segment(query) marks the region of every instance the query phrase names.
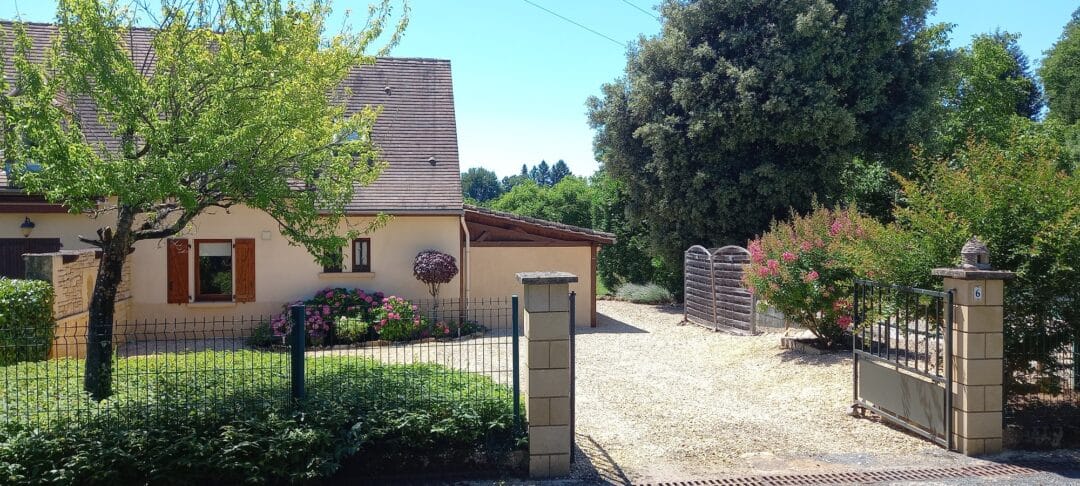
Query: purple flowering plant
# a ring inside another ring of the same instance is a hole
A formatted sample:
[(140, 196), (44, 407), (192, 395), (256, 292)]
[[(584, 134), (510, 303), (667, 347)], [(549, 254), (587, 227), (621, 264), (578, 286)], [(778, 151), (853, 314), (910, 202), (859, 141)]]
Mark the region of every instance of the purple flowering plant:
[(434, 250), (424, 250), (417, 255), (414, 264), (413, 273), (416, 279), (426, 284), (433, 299), (437, 300), (440, 285), (451, 281), (459, 273), (455, 258), (448, 254)]
[(426, 325), (426, 321), (421, 317), (417, 306), (405, 299), (394, 296), (384, 298), (379, 306), (374, 309), (373, 314), (374, 328), (380, 339), (388, 341), (407, 341), (424, 338), (431, 337), (430, 331)]

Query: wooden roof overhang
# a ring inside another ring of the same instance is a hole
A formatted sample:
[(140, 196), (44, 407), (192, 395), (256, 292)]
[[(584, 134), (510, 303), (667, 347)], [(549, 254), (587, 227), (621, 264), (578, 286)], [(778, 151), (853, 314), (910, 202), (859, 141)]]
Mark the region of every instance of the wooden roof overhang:
[(529, 247), (546, 246), (588, 246), (614, 244), (615, 239), (614, 235), (589, 229), (501, 212), (473, 206), (465, 206), (464, 214), (470, 237), (470, 245), (475, 247), (494, 246), (508, 247), (517, 246)]

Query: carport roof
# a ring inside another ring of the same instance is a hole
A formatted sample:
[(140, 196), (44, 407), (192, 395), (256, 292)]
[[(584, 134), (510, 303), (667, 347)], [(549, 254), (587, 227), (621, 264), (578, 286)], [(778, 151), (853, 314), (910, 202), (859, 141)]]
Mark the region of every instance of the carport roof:
[[(499, 241), (528, 241), (528, 237), (534, 237), (540, 240), (555, 240), (567, 242), (583, 242), (603, 244), (614, 244), (616, 239), (614, 234), (576, 226), (489, 209), (471, 205), (464, 205), (464, 214), (466, 222), (471, 226), (490, 228), (501, 233), (497, 237)], [(484, 234), (474, 233), (470, 227), (471, 241), (476, 242), (490, 241)], [(516, 240), (515, 235), (520, 235), (522, 239)]]

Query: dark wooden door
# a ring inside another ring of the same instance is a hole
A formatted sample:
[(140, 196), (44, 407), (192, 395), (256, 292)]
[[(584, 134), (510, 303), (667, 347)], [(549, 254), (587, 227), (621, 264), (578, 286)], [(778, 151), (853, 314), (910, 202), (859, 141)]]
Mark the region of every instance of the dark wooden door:
[(0, 238), (0, 276), (11, 278), (25, 278), (25, 262), (22, 255), (29, 253), (44, 253), (60, 251), (62, 245), (59, 239), (55, 238)]

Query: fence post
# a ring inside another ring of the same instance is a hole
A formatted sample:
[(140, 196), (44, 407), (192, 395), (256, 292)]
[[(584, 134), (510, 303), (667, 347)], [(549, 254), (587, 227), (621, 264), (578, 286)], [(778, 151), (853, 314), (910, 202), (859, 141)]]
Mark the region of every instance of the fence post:
[(577, 276), (563, 272), (527, 272), (516, 274), (517, 278), (524, 286), (524, 328), (527, 345), (525, 368), (528, 384), (528, 401), (527, 414), (529, 441), (529, 475), (535, 478), (569, 475), (572, 433), (570, 423), (570, 345), (569, 324), (571, 317), (569, 305), (569, 283), (579, 281)]
[(519, 300), (518, 295), (514, 294), (511, 299), (512, 303), (512, 380), (513, 391), (512, 389), (514, 422), (515, 432), (520, 431), (522, 426), (521, 420), (522, 416), (520, 408), (520, 366), (519, 361), (520, 357), (519, 346)]
[(1003, 449), (1003, 389), (1004, 367), (1003, 302), (1004, 282), (1014, 276), (1013, 272), (992, 270), (989, 264), (989, 253), (985, 245), (973, 238), (966, 243), (961, 251), (963, 265), (958, 268), (934, 268), (931, 274), (944, 278), (944, 289), (951, 292), (952, 309), (946, 309), (951, 315), (954, 328), (946, 340), (950, 374), (951, 414), (952, 443), (958, 451), (966, 455), (993, 454)]
[(570, 344), (569, 348), (570, 384), (569, 410), (570, 422), (570, 461), (574, 463), (575, 421), (576, 381), (576, 362), (575, 358), (576, 346), (576, 292), (571, 291), (569, 295), (569, 330)]
[(306, 320), (305, 309), (304, 305), (294, 305), (290, 307), (292, 323), (292, 336), (290, 352), (292, 376), (291, 375), (292, 393), (293, 399), (302, 399), (306, 398), (305, 380), (305, 337), (306, 331), (305, 324)]

